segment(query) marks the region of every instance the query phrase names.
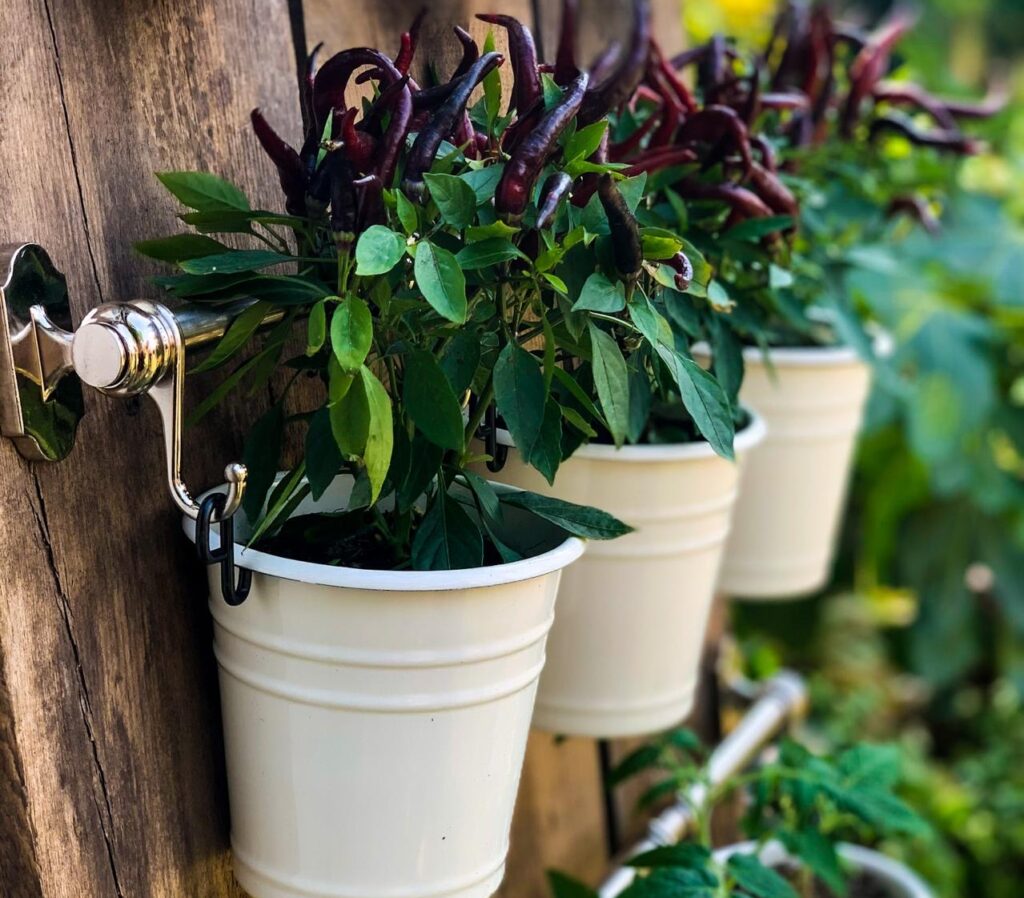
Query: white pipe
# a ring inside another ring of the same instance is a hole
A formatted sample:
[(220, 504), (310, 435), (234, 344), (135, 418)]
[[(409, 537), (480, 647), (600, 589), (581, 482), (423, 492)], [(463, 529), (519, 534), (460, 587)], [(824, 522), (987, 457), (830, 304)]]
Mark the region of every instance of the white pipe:
[[(708, 782), (695, 785), (676, 803), (651, 820), (648, 827), (648, 836), (629, 851), (626, 857), (632, 857), (649, 850), (681, 841), (694, 821), (693, 808), (701, 806), (706, 799), (709, 786), (715, 787), (746, 768), (775, 736), (790, 723), (806, 714), (808, 695), (803, 678), (793, 672), (783, 670), (765, 683), (760, 697), (748, 710), (740, 722), (710, 755), (707, 765)], [(621, 865), (604, 882), (599, 889), (599, 898), (616, 898), (635, 878), (635, 869)]]

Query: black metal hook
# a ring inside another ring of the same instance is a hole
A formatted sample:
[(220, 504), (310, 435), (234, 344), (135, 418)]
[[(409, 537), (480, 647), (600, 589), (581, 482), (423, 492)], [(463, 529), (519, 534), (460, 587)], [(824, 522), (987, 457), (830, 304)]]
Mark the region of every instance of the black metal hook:
[(485, 450), (490, 457), (486, 463), (487, 469), (493, 473), (499, 473), (506, 465), (508, 454), (508, 447), (498, 443), (497, 432), (497, 420), (496, 405), (492, 402), (488, 407), (485, 414), (485, 426), (481, 428), (485, 443)]
[(196, 522), (196, 546), (199, 559), (205, 564), (220, 564), (222, 596), (229, 606), (236, 606), (242, 604), (248, 596), (251, 589), (252, 571), (240, 567), (236, 586), (235, 574), (233, 522), (233, 516), (218, 521), (220, 529), (220, 547), (214, 550), (210, 544), (211, 524), (215, 515), (219, 518), (225, 507), (226, 497), (223, 493), (212, 493), (202, 500)]

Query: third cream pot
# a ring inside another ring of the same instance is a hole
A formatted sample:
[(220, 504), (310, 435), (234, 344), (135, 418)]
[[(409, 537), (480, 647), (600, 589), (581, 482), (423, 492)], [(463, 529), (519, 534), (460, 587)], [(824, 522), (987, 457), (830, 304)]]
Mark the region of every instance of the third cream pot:
[[(607, 738), (652, 733), (679, 723), (692, 709), (702, 653), (704, 634), (737, 490), (739, 464), (718, 457), (706, 442), (616, 447), (596, 444), (582, 446), (559, 468), (553, 488), (511, 448), (505, 468), (490, 477), (518, 487), (606, 510), (636, 529), (615, 541), (589, 543), (582, 559), (563, 573), (556, 617), (548, 642), (546, 665), (541, 677), (534, 717), (535, 727), (560, 734)], [(764, 435), (764, 426), (757, 417), (736, 436), (735, 449), (740, 463)], [(503, 444), (512, 445), (507, 433), (499, 434)]]
[[(764, 417), (768, 432), (764, 443), (744, 467), (742, 484), (719, 582), (719, 590), (733, 597), (767, 599), (798, 596), (818, 590), (828, 581), (854, 450), (871, 381), (871, 369), (852, 348), (844, 347), (770, 349), (771, 368), (759, 347), (744, 349), (745, 375), (739, 399)], [(701, 357), (700, 347), (694, 347), (695, 357)]]

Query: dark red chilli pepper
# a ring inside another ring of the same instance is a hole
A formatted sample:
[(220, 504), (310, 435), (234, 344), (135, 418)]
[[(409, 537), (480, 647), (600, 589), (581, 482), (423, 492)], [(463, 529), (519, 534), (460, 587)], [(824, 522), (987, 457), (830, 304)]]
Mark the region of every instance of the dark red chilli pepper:
[(300, 105), (304, 132), (308, 132), (315, 128), (315, 114), (313, 100), (314, 79), (317, 71), (317, 60), (324, 44), (320, 41), (307, 56), (305, 68), (300, 83)]
[(453, 133), (453, 143), (462, 150), (467, 157), (472, 158), (479, 158), (477, 145), (476, 134), (468, 112), (464, 110)]
[(705, 104), (712, 104), (717, 102), (717, 97), (726, 74), (726, 48), (725, 37), (720, 34), (714, 34), (708, 44), (708, 49), (701, 61), (698, 71), (698, 83), (701, 89)]
[(761, 165), (770, 172), (775, 172), (777, 169), (777, 164), (776, 153), (770, 142), (763, 135), (754, 135), (750, 140), (752, 148), (756, 150), (760, 157)]
[(749, 172), (752, 162), (748, 129), (736, 111), (729, 107), (718, 105), (710, 105), (686, 120), (681, 127), (677, 136), (677, 142), (681, 144), (696, 142), (711, 144), (714, 148), (704, 162), (705, 167), (709, 168), (723, 157), (730, 144), (741, 156), (744, 174)]
[(287, 211), (293, 215), (305, 215), (305, 197), (308, 178), (305, 168), (299, 155), (294, 148), (285, 142), (267, 122), (259, 109), (254, 109), (251, 114), (251, 120), (255, 134), (261, 145), (276, 167), (282, 189), (285, 195)]
[(466, 74), (459, 79), (458, 84), (428, 123), (420, 130), (408, 156), (403, 181), (403, 188), (408, 195), (422, 201), (426, 195), (423, 174), (428, 171), (434, 160), (438, 149), (445, 136), (451, 133), (461, 117), (471, 94), (478, 83), (491, 71), (502, 63), (504, 58), (501, 53), (493, 52), (483, 56), (474, 63)]
[(559, 102), (542, 117), (535, 128), (523, 138), (505, 166), (495, 191), (495, 210), (499, 217), (508, 221), (518, 221), (525, 210), (535, 185), (547, 160), (557, 149), (558, 139), (575, 117), (585, 96), (590, 77), (584, 71), (570, 85)]
[(871, 36), (868, 42), (857, 55), (850, 67), (849, 76), (851, 86), (840, 119), (840, 133), (849, 137), (858, 119), (863, 102), (871, 93), (888, 68), (891, 50), (899, 40), (913, 25), (917, 18), (906, 10), (902, 10)]
[(949, 113), (957, 118), (978, 119), (990, 118), (1002, 112), (1006, 107), (1011, 97), (1005, 84), (1000, 84), (991, 89), (986, 97), (981, 102), (968, 102), (952, 99), (942, 99), (941, 101)]
[(694, 275), (694, 270), (691, 262), (688, 257), (684, 252), (680, 251), (670, 258), (663, 262), (675, 270), (674, 280), (676, 288), (679, 292), (685, 292), (691, 285)]
[(395, 104), (410, 82), (409, 76), (405, 75), (400, 80), (391, 82), (384, 87), (370, 105), (359, 125), (359, 129), (373, 135), (379, 135), (383, 117)]
[(919, 129), (910, 121), (901, 116), (883, 115), (873, 120), (870, 129), (870, 139), (874, 140), (881, 134), (887, 131), (891, 131), (903, 136), (913, 144), (951, 152), (960, 155), (974, 155), (980, 152), (984, 146), (982, 142), (956, 131), (939, 130), (925, 131)]
[(638, 222), (628, 206), (611, 175), (605, 174), (600, 177), (598, 187), (598, 195), (609, 223), (613, 255), (616, 269), (628, 281), (635, 280), (642, 269), (643, 259), (642, 242)]
[(670, 147), (657, 151), (649, 152), (639, 157), (627, 168), (621, 172), (628, 177), (633, 177), (643, 173), (650, 173), (675, 166), (692, 164), (698, 160), (698, 156), (692, 149), (683, 147)]
[(368, 175), (352, 182), (356, 193), (357, 207), (356, 232), (361, 233), (373, 225), (384, 223), (386, 217), (383, 199), (383, 187), (379, 178), (375, 175)]
[(771, 209), (763, 200), (750, 190), (731, 183), (709, 184), (685, 177), (672, 186), (685, 199), (721, 201), (743, 218), (755, 218), (770, 217), (774, 214)]
[(919, 223), (929, 233), (934, 235), (941, 231), (941, 223), (931, 210), (928, 204), (921, 196), (900, 196), (894, 198), (887, 207), (886, 217), (891, 218), (904, 213)]
[(689, 88), (680, 80), (672, 66), (668, 62), (658, 43), (652, 37), (651, 44), (651, 57), (652, 63), (660, 75), (663, 82), (669, 89), (680, 105), (688, 113), (695, 112), (697, 105)]
[(576, 34), (576, 19), (578, 11), (578, 0), (563, 0), (559, 40), (556, 55), (555, 65), (553, 74), (556, 83), (563, 87), (569, 84), (580, 72), (576, 60), (575, 40)]
[(454, 31), (455, 35), (462, 45), (463, 49), (463, 55), (452, 76), (452, 80), (466, 74), (479, 57), (479, 49), (473, 37), (464, 29), (459, 26), (455, 26)]
[(611, 75), (622, 53), (622, 44), (614, 39), (602, 50), (594, 60), (588, 70), (592, 83), (597, 84)]
[(801, 110), (809, 108), (810, 102), (807, 94), (795, 92), (769, 92), (761, 95), (761, 106), (766, 109), (783, 110)]
[(568, 195), (572, 187), (573, 180), (566, 172), (555, 172), (547, 178), (542, 187), (540, 198), (538, 216), (536, 225), (538, 229), (546, 228), (553, 220), (562, 202)]
[(609, 150), (610, 159), (615, 162), (619, 162), (629, 158), (639, 151), (644, 140), (659, 125), (660, 119), (658, 112), (652, 112), (647, 119), (626, 138), (619, 142), (610, 145)]
[(417, 47), (420, 30), (427, 13), (427, 7), (422, 7), (416, 16), (408, 31), (402, 34), (400, 51), (395, 60), (395, 68), (403, 74), (408, 74)]
[(478, 14), (477, 19), (507, 29), (514, 82), (512, 98), (512, 103), (517, 112), (530, 108), (537, 98), (544, 96), (537, 67), (537, 53), (532, 34), (524, 25), (512, 16), (496, 14)]
[(323, 65), (315, 75), (313, 89), (313, 104), (317, 125), (322, 128), (331, 110), (348, 108), (344, 98), (349, 79), (357, 69), (367, 65), (380, 70), (380, 79), (386, 83), (402, 79), (403, 73), (399, 72), (390, 58), (378, 51), (370, 48), (352, 48), (336, 54)]
[(501, 145), (506, 153), (512, 154), (521, 141), (535, 128), (546, 111), (543, 98), (539, 98), (530, 109), (518, 114), (516, 119), (503, 132), (501, 138)]
[(776, 214), (791, 216), (796, 221), (799, 215), (799, 205), (795, 197), (777, 175), (755, 162), (750, 170), (750, 183), (754, 190)]
[(586, 125), (599, 120), (612, 110), (618, 108), (630, 98), (642, 80), (647, 67), (651, 30), (648, 0), (633, 0), (633, 31), (629, 47), (612, 73), (589, 89), (579, 114), (580, 124)]
[(329, 177), (331, 210), (330, 223), (336, 245), (343, 250), (350, 248), (355, 236), (356, 221), (358, 206), (358, 197), (354, 182), (354, 175), (351, 164), (342, 153), (333, 152), (328, 155), (323, 167)]
[(920, 110), (932, 117), (941, 128), (954, 131), (957, 127), (956, 120), (941, 102), (918, 85), (912, 83), (896, 82), (879, 82), (871, 93), (876, 102), (883, 102), (898, 106), (909, 106)]
[(376, 154), (377, 142), (370, 134), (356, 129), (354, 122), (358, 111), (354, 108), (350, 108), (342, 115), (340, 127), (341, 138), (344, 143), (346, 155), (358, 171), (363, 171), (371, 166)]
[(677, 72), (691, 65), (700, 63), (704, 58), (710, 49), (708, 43), (683, 51), (671, 58), (670, 63), (671, 67)]

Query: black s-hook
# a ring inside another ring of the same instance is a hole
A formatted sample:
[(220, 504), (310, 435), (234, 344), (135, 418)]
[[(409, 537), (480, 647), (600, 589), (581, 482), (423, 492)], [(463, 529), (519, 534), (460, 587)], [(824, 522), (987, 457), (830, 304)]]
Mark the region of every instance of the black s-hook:
[(212, 493), (202, 500), (196, 522), (196, 546), (199, 559), (205, 564), (220, 564), (222, 596), (229, 606), (236, 606), (242, 604), (248, 596), (251, 588), (252, 571), (240, 567), (236, 586), (235, 578), (233, 516), (219, 521), (220, 533), (220, 546), (216, 549), (212, 548), (210, 541), (212, 523), (214, 516), (219, 517), (225, 506), (226, 496), (220, 493)]

